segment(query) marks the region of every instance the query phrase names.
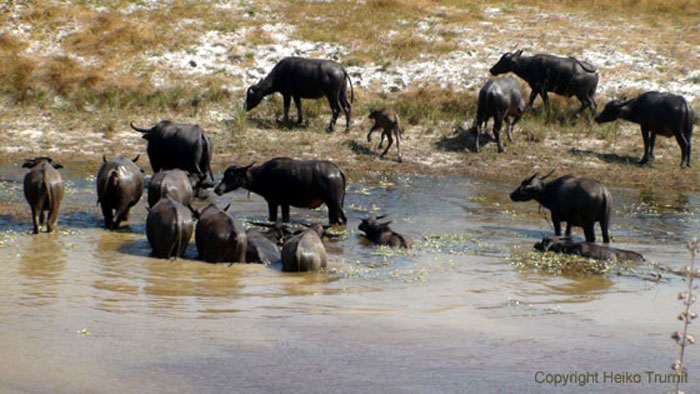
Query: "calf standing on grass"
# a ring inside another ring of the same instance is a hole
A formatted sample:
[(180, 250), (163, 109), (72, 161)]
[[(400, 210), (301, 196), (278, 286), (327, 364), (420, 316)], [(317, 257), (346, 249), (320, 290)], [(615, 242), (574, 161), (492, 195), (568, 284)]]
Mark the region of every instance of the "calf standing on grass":
[(377, 148), (378, 149), (382, 148), (385, 136), (388, 140), (388, 144), (386, 148), (380, 156), (380, 158), (383, 158), (393, 143), (393, 137), (395, 137), (396, 141), (398, 156), (398, 162), (402, 162), (402, 159), (400, 151), (400, 142), (403, 131), (401, 128), (399, 116), (395, 112), (385, 109), (372, 109), (368, 118), (374, 120), (374, 124), (367, 135), (367, 141), (371, 143), (371, 135), (375, 130), (383, 129), (381, 136), (380, 142)]
[(494, 118), (493, 132), (497, 142), (499, 153), (505, 152), (500, 132), (504, 119), (505, 121), (508, 141), (512, 142), (511, 132), (516, 123), (520, 120), (525, 109), (526, 105), (522, 95), (519, 82), (513, 77), (508, 77), (488, 81), (482, 88), (479, 93), (478, 106), (476, 124), (475, 152), (479, 152), (479, 138), (482, 126), (492, 117)]
[(596, 123), (610, 122), (620, 118), (639, 124), (641, 128), (644, 145), (644, 155), (639, 164), (641, 165), (654, 160), (654, 147), (657, 134), (667, 137), (674, 136), (681, 150), (682, 157), (681, 162), (681, 169), (685, 166), (690, 167), (691, 143), (694, 116), (692, 108), (682, 96), (651, 91), (642, 94), (636, 98), (624, 101), (620, 100), (613, 100), (607, 104), (602, 113), (595, 118)]
[(47, 232), (53, 232), (58, 218), (58, 214), (64, 191), (64, 187), (61, 175), (57, 170), (64, 167), (59, 163), (55, 162), (50, 158), (46, 157), (38, 157), (33, 159), (26, 159), (22, 167), (30, 169), (24, 178), (24, 194), (26, 199), (30, 206), (32, 213), (33, 233), (38, 234), (45, 218), (44, 211), (48, 211), (47, 228)]

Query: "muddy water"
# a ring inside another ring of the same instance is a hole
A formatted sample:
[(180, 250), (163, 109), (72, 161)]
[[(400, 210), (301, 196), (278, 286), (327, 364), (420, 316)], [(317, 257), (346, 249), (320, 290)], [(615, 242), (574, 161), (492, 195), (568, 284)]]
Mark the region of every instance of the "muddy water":
[[(345, 201), (350, 233), (326, 244), (331, 256), (327, 274), (284, 274), (278, 268), (253, 265), (212, 265), (195, 261), (196, 249), (193, 242), (182, 260), (153, 259), (144, 234), (145, 200), (134, 207), (129, 224), (115, 233), (102, 229), (94, 194), (94, 169), (62, 171), (68, 183), (57, 234), (29, 235), (29, 214), (21, 193), (22, 169), (7, 166), (0, 169), (0, 290), (0, 392), (583, 392), (664, 392), (670, 385), (648, 383), (645, 370), (666, 374), (677, 350), (668, 335), (681, 327), (676, 317), (681, 305), (674, 297), (683, 285), (682, 279), (664, 273), (660, 281), (651, 280), (653, 268), (638, 266), (632, 274), (597, 277), (568, 277), (515, 269), (508, 256), (528, 248), (552, 227), (534, 203), (512, 204), (506, 197), (512, 186), (472, 179), (368, 175), (354, 176)], [(613, 188), (616, 207), (612, 233), (617, 246), (638, 250), (657, 262), (680, 268), (688, 259), (682, 241), (700, 233), (700, 196), (641, 192)], [(367, 244), (357, 233), (358, 220), (369, 212), (390, 213), (395, 228), (420, 241), (421, 247), (409, 254), (385, 254)], [(212, 201), (231, 204), (243, 219), (262, 220), (267, 212), (263, 199), (239, 190)], [(600, 372), (599, 382), (580, 387), (556, 387), (535, 382), (535, 373)], [(689, 393), (700, 386), (700, 359), (691, 347), (687, 360), (690, 372)], [(642, 383), (604, 383), (603, 372), (642, 373)], [(293, 219), (326, 221), (326, 211), (291, 210)]]

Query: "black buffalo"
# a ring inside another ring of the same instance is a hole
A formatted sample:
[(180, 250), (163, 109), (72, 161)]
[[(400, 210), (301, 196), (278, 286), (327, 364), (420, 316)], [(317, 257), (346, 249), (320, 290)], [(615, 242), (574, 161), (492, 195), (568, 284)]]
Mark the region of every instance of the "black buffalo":
[(32, 214), (33, 229), (33, 233), (38, 234), (40, 230), (40, 226), (44, 224), (45, 215), (44, 211), (48, 211), (47, 226), (47, 232), (53, 232), (57, 221), (60, 206), (64, 192), (64, 187), (61, 175), (57, 170), (64, 167), (59, 163), (54, 161), (50, 158), (46, 157), (38, 157), (33, 159), (26, 159), (22, 166), (24, 168), (30, 168), (23, 180), (24, 194), (26, 200), (30, 206)]
[(188, 175), (183, 171), (179, 169), (168, 170), (160, 171), (152, 176), (148, 186), (148, 203), (149, 207), (153, 207), (161, 198), (168, 198), (178, 202), (184, 205), (190, 204), (194, 196), (192, 186)]
[(691, 140), (693, 128), (693, 110), (682, 96), (665, 93), (650, 91), (642, 94), (636, 98), (624, 101), (620, 100), (613, 100), (607, 104), (602, 113), (595, 118), (596, 122), (601, 123), (609, 122), (621, 118), (639, 124), (641, 128), (644, 145), (644, 155), (640, 162), (641, 165), (654, 160), (654, 147), (657, 134), (666, 137), (674, 136), (681, 150), (681, 167), (690, 167), (691, 145)]
[(189, 208), (176, 201), (164, 197), (149, 209), (146, 224), (146, 232), (147, 238), (152, 247), (154, 255), (162, 258), (179, 257), (183, 255), (188, 245), (192, 235), (194, 227), (194, 221), (192, 213)]
[(251, 263), (271, 264), (281, 260), (280, 250), (276, 241), (271, 240), (268, 232), (255, 228), (246, 229), (247, 246), (246, 251), (246, 262)]
[(527, 82), (531, 88), (531, 92), (528, 106), (531, 107), (538, 93), (542, 98), (546, 108), (549, 104), (547, 91), (568, 97), (576, 96), (581, 103), (581, 107), (577, 110), (576, 116), (588, 107), (594, 115), (596, 110), (595, 93), (599, 79), (599, 75), (594, 67), (588, 63), (572, 57), (562, 57), (546, 54), (539, 54), (532, 56), (522, 56), (523, 50), (503, 54), (499, 61), (490, 70), (491, 74), (497, 75), (509, 72), (513, 72)]
[(213, 187), (214, 180), (210, 165), (214, 149), (211, 138), (198, 125), (180, 124), (174, 123), (169, 120), (162, 120), (153, 127), (149, 129), (140, 128), (131, 123), (131, 127), (138, 132), (144, 133), (143, 138), (148, 140), (147, 151), (153, 172), (177, 168), (185, 171), (195, 176), (196, 183), (192, 187), (199, 188)]
[(128, 220), (130, 210), (140, 199), (142, 195), (144, 186), (144, 177), (141, 169), (135, 164), (139, 157), (138, 155), (132, 160), (124, 157), (120, 157), (107, 161), (103, 155), (103, 163), (99, 170), (96, 181), (96, 185), (98, 200), (102, 210), (105, 222), (105, 226), (110, 229), (115, 229), (119, 227), (120, 222)]
[[(265, 96), (278, 92), (283, 95), (284, 105), (284, 122), (289, 123), (288, 114), (291, 100), (293, 97), (298, 113), (298, 123), (302, 124), (302, 111), (301, 98), (317, 99), (324, 96), (328, 99), (332, 112), (332, 117), (327, 130), (332, 132), (342, 107), (346, 117), (346, 131), (350, 126), (351, 106), (350, 102), (354, 101), (354, 91), (348, 74), (342, 66), (334, 61), (296, 57), (287, 57), (278, 62), (266, 77), (248, 88), (246, 95), (246, 110), (249, 111), (256, 107)], [(350, 82), (351, 92), (351, 100), (349, 103), (346, 96), (346, 80)]]
[(505, 152), (500, 132), (504, 119), (506, 123), (506, 129), (508, 141), (512, 143), (512, 137), (511, 132), (513, 128), (519, 121), (526, 107), (522, 94), (519, 82), (513, 77), (508, 77), (488, 81), (481, 89), (479, 93), (476, 123), (476, 137), (475, 150), (479, 152), (479, 138), (483, 124), (487, 122), (492, 116), (494, 119), (493, 132), (497, 142), (499, 152)]
[(209, 204), (201, 213), (197, 213), (198, 220), (195, 231), (195, 237), (199, 258), (201, 260), (213, 263), (222, 262), (237, 262), (246, 263), (246, 257), (247, 237), (243, 226), (233, 213), (228, 212), (228, 206), (223, 210), (213, 204)]
[(644, 256), (639, 253), (633, 251), (615, 248), (589, 242), (574, 241), (571, 237), (557, 237), (545, 236), (542, 240), (534, 245), (535, 249), (544, 252), (550, 251), (569, 255), (573, 255), (598, 260), (606, 260), (614, 262), (623, 260), (640, 263), (645, 261)]
[(553, 171), (542, 177), (537, 174), (525, 179), (517, 189), (511, 193), (510, 198), (514, 201), (528, 201), (534, 199), (543, 206), (551, 211), (551, 217), (557, 237), (561, 235), (561, 221), (567, 222), (566, 235), (571, 236), (571, 226), (583, 227), (587, 242), (595, 242), (594, 224), (599, 221), (605, 244), (610, 242), (608, 232), (612, 207), (612, 197), (607, 188), (595, 180), (584, 178), (576, 178), (570, 175), (560, 177), (550, 182), (544, 183), (544, 179), (551, 175)]
[(276, 158), (257, 166), (252, 163), (246, 166), (231, 165), (225, 170), (223, 180), (215, 187), (215, 193), (219, 195), (235, 190), (241, 187), (260, 195), (267, 201), (269, 209), (269, 221), (277, 221), (278, 206), (282, 207), (282, 221), (289, 222), (289, 207), (316, 208), (325, 203), (328, 208), (330, 224), (343, 224), (348, 222), (343, 209), (346, 181), (345, 174), (337, 165), (329, 161), (313, 160), (298, 160), (287, 158)]
[(393, 231), (389, 226), (393, 222), (389, 221), (383, 222), (378, 221), (386, 217), (382, 215), (377, 217), (372, 216), (368, 218), (362, 219), (361, 223), (359, 224), (358, 229), (364, 232), (367, 239), (377, 245), (384, 245), (396, 248), (412, 248), (412, 240), (406, 236)]
[(321, 225), (316, 223), (311, 225), (310, 228), (296, 235), (285, 242), (283, 246), (281, 254), (282, 264), (282, 270), (286, 272), (301, 272), (318, 271), (327, 267), (327, 254), (321, 238), (324, 233), (324, 229)]

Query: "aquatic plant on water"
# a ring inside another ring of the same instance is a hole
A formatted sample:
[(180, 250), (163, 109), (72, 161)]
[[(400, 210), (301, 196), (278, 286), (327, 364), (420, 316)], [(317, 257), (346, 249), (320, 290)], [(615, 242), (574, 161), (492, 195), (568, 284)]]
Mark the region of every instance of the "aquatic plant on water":
[(687, 382), (687, 371), (684, 362), (685, 351), (687, 346), (695, 343), (695, 339), (693, 335), (688, 334), (688, 327), (697, 316), (695, 312), (689, 309), (695, 302), (697, 298), (694, 292), (695, 288), (693, 286), (695, 264), (695, 257), (700, 251), (700, 241), (694, 239), (687, 244), (691, 257), (691, 261), (690, 266), (686, 266), (685, 270), (687, 274), (688, 290), (678, 294), (678, 299), (683, 302), (684, 308), (682, 312), (678, 315), (678, 319), (683, 322), (682, 334), (676, 331), (670, 336), (680, 346), (679, 357), (672, 365), (672, 369), (676, 372), (675, 387), (675, 393), (682, 393), (680, 390), (680, 382)]

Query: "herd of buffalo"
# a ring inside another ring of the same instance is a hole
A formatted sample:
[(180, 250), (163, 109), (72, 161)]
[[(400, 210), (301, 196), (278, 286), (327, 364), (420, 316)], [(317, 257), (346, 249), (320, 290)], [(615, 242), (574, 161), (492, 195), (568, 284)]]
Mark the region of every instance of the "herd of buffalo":
[[(164, 119), (149, 129), (130, 125), (147, 140), (147, 153), (154, 174), (148, 183), (148, 210), (146, 234), (155, 256), (166, 258), (182, 256), (194, 234), (199, 259), (208, 262), (251, 262), (267, 264), (281, 261), (284, 272), (316, 271), (326, 266), (327, 257), (323, 242), (327, 227), (316, 223), (298, 231), (276, 221), (281, 206), (282, 222), (290, 222), (289, 206), (314, 209), (324, 203), (328, 209), (329, 225), (345, 225), (348, 221), (343, 209), (347, 181), (343, 171), (331, 161), (276, 158), (259, 165), (230, 165), (216, 185), (210, 164), (214, 149), (211, 138), (198, 125), (178, 124)], [(521, 50), (505, 53), (489, 71), (494, 75), (512, 72), (526, 81), (532, 90), (527, 107), (518, 80), (512, 77), (494, 79), (487, 82), (479, 92), (476, 125), (476, 149), (483, 124), (493, 117), (493, 130), (499, 153), (504, 151), (500, 130), (504, 120), (509, 141), (513, 127), (538, 96), (548, 105), (548, 92), (576, 98), (582, 103), (575, 116), (587, 109), (596, 114), (595, 92), (600, 78), (594, 66), (577, 58), (547, 55), (523, 56)], [(608, 243), (612, 196), (605, 186), (594, 180), (566, 175), (545, 183), (551, 173), (543, 176), (536, 174), (524, 180), (510, 196), (513, 201), (535, 200), (550, 211), (556, 237), (547, 237), (539, 246), (543, 249), (610, 258), (614, 256), (635, 257), (633, 253), (595, 245), (594, 223), (599, 222), (604, 243)], [(246, 111), (255, 108), (265, 96), (278, 92), (283, 95), (285, 123), (292, 98), (298, 110), (298, 123), (302, 122), (301, 99), (326, 97), (333, 112), (327, 131), (332, 132), (341, 109), (346, 117), (346, 128), (350, 127), (351, 105), (355, 97), (349, 75), (341, 65), (333, 61), (292, 57), (280, 61), (264, 79), (249, 87), (246, 93)], [(681, 167), (689, 166), (694, 112), (683, 97), (667, 93), (647, 92), (631, 100), (612, 100), (594, 120), (600, 123), (624, 119), (640, 124), (644, 143), (644, 155), (640, 164), (652, 162), (656, 135), (675, 136), (681, 150)], [(140, 200), (146, 181), (137, 156), (133, 160), (123, 157), (107, 160), (106, 156), (96, 178), (97, 197), (107, 229), (115, 229), (129, 218), (129, 210)], [(59, 169), (63, 166), (46, 156), (26, 160), (22, 167), (30, 168), (24, 179), (24, 194), (31, 208), (34, 234), (46, 220), (48, 233), (55, 228), (64, 189)], [(213, 188), (218, 196), (242, 187), (263, 197), (268, 204), (269, 220), (275, 224), (257, 223), (258, 227), (245, 228), (228, 206), (223, 209), (212, 203), (199, 211), (191, 205), (194, 198), (206, 195), (206, 189)], [(358, 227), (372, 243), (410, 249), (413, 241), (389, 228), (390, 223), (381, 216), (363, 219)], [(400, 142), (402, 131), (398, 116), (388, 109), (371, 110), (370, 117), (375, 123), (367, 135), (369, 142), (373, 131), (382, 129), (380, 148), (386, 136), (388, 144), (381, 156), (385, 155), (395, 139), (400, 162)], [(570, 240), (572, 226), (583, 227), (586, 242), (576, 243)], [(565, 238), (561, 238), (561, 221), (566, 222)], [(347, 99), (346, 82), (350, 82), (351, 98)]]

